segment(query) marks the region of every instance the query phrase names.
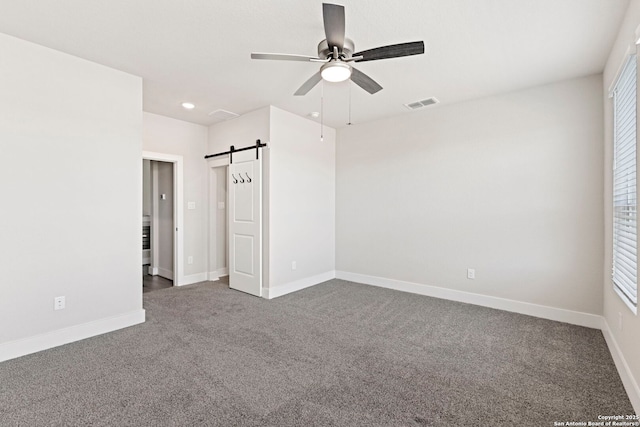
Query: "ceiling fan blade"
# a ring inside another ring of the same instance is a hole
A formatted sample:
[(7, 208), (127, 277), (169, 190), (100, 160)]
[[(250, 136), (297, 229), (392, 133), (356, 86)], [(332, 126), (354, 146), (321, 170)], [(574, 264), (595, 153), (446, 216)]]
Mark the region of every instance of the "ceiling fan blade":
[(265, 53), (251, 53), (251, 58), (254, 59), (277, 60), (297, 61), (310, 62), (314, 60), (322, 61), (322, 59), (317, 57), (303, 55), (289, 54)]
[(305, 95), (315, 86), (322, 80), (321, 74), (322, 73), (318, 72), (315, 74), (304, 83), (294, 94), (296, 96), (301, 96)]
[(323, 3), (323, 16), (326, 39), (330, 50), (333, 51), (333, 47), (337, 46), (340, 53), (343, 48), (345, 37), (345, 17), (344, 6), (333, 4)]
[(361, 56), (364, 58), (355, 60), (356, 62), (360, 62), (384, 59), (400, 57), (413, 55), (424, 54), (425, 49), (423, 41), (417, 41), (415, 42), (411, 42), (385, 46), (367, 50), (353, 54), (353, 57)]
[(364, 73), (352, 67), (351, 80), (370, 94), (374, 94), (381, 90), (382, 90), (382, 86), (381, 86), (367, 75)]

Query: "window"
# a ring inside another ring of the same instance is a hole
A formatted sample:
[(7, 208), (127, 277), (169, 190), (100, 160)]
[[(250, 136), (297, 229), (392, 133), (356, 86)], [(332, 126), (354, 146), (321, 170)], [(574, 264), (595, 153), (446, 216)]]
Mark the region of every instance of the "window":
[(637, 81), (636, 72), (637, 67), (636, 56), (632, 55), (627, 61), (613, 89), (614, 121), (613, 207), (613, 270), (612, 275), (615, 290), (630, 308), (635, 312), (637, 311), (637, 212), (636, 167), (637, 163), (636, 154), (636, 91)]

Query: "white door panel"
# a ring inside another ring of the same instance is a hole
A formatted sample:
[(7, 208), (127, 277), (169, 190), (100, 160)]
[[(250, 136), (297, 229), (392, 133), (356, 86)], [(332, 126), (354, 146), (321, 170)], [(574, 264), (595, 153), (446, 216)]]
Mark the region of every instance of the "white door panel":
[(229, 287), (257, 296), (262, 296), (262, 257), (261, 249), (262, 217), (261, 160), (256, 160), (255, 151), (252, 150), (233, 154), (233, 163), (228, 166), (229, 174), (228, 179), (229, 193)]
[(253, 236), (242, 235), (236, 234), (234, 237), (234, 252), (233, 257), (235, 261), (235, 272), (252, 276), (254, 273), (253, 246), (254, 245)]

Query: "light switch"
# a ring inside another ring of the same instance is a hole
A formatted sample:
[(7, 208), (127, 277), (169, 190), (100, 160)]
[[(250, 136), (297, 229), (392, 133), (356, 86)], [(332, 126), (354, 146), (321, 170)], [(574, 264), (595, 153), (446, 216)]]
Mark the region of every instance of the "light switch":
[(194, 202), (188, 202), (188, 208), (189, 210), (193, 210), (196, 209), (196, 203)]
[(166, 194), (161, 194), (160, 198), (162, 199), (160, 200), (166, 200)]
[(225, 209), (225, 202), (218, 202), (218, 209)]

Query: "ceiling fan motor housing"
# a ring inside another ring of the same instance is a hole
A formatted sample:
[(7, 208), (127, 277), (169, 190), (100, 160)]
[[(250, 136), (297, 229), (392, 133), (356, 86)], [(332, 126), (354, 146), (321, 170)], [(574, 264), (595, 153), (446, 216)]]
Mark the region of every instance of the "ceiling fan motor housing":
[[(353, 41), (349, 38), (345, 38), (343, 48), (339, 53), (342, 57), (347, 58), (351, 58), (355, 50), (355, 46)], [(333, 49), (330, 48), (326, 39), (321, 41), (318, 45), (318, 58), (327, 58), (332, 57)]]

